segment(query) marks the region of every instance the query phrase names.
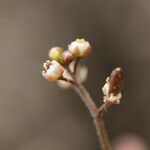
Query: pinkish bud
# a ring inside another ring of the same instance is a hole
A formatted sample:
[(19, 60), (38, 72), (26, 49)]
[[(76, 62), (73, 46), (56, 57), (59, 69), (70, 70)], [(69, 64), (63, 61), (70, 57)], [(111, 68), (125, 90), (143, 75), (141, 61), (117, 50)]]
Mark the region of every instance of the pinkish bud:
[(61, 57), (62, 61), (63, 64), (68, 64), (72, 62), (74, 59), (74, 57), (72, 53), (68, 51), (64, 51), (62, 54), (62, 59)]
[(84, 40), (85, 39), (76, 39), (76, 41), (72, 42), (68, 47), (69, 51), (76, 57), (84, 57), (88, 55), (90, 52), (91, 54), (91, 46), (89, 42)]
[(42, 72), (43, 77), (50, 81), (54, 81), (59, 79), (62, 75), (64, 71), (64, 69), (59, 63), (54, 60), (52, 62), (48, 61), (43, 64), (44, 70)]
[(49, 50), (49, 55), (48, 53), (49, 58), (58, 62), (62, 61), (61, 60), (61, 54), (63, 53), (64, 49), (60, 47), (54, 47)]

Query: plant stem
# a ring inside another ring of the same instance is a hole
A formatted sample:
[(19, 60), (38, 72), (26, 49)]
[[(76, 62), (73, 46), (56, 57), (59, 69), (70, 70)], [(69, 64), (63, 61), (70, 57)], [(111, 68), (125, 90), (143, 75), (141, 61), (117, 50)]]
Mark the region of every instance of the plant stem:
[(106, 103), (102, 104), (100, 108), (98, 108), (98, 110), (100, 114), (105, 112), (109, 109), (108, 108), (113, 104), (109, 102), (104, 102)]
[(88, 109), (93, 119), (93, 121), (95, 125), (99, 141), (101, 148), (101, 150), (111, 150), (110, 144), (108, 138), (103, 119), (103, 114), (104, 112), (98, 110), (98, 109), (96, 105), (88, 92), (84, 86), (77, 80), (75, 75), (71, 72), (69, 68), (67, 68), (67, 70), (70, 75), (76, 84), (72, 85), (74, 86), (74, 88), (81, 98)]
[(76, 74), (78, 65), (79, 65), (80, 60), (79, 56), (78, 58), (76, 58), (75, 62), (74, 69), (73, 73)]
[(77, 92), (82, 99), (84, 103), (88, 109), (90, 113), (93, 118), (96, 118), (98, 114), (98, 110), (96, 105), (92, 99), (91, 98), (91, 97), (87, 91), (83, 86), (82, 84), (81, 84), (77, 81), (75, 81), (76, 84), (74, 86), (75, 91)]
[(98, 117), (95, 119), (94, 118), (94, 122), (97, 132), (97, 133), (99, 140), (100, 145), (102, 150), (111, 150), (111, 147), (108, 139), (107, 132), (106, 131), (104, 122), (102, 118)]

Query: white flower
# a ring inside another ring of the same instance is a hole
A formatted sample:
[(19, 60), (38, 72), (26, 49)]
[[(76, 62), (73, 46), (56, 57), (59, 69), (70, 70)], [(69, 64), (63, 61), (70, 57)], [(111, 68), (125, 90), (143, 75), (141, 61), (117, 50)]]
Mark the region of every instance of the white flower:
[(62, 75), (64, 71), (64, 69), (58, 62), (54, 60), (51, 62), (48, 60), (49, 61), (45, 61), (47, 62), (43, 64), (44, 70), (42, 72), (43, 77), (50, 81), (54, 81), (59, 79)]
[(79, 57), (83, 57), (88, 55), (91, 51), (91, 46), (89, 42), (84, 40), (85, 39), (76, 39), (76, 41), (72, 42), (68, 47), (69, 50), (74, 56)]

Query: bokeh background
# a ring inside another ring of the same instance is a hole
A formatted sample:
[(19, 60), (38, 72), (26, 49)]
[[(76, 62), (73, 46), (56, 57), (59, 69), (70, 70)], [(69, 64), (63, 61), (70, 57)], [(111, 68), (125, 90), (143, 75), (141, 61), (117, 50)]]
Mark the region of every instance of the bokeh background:
[(98, 150), (99, 148), (95, 131), (90, 115), (78, 96), (72, 89), (68, 90), (63, 90), (57, 87), (55, 83), (49, 83), (41, 77), (42, 64), (47, 58), (48, 49), (54, 46), (63, 46), (65, 49), (70, 42), (79, 37), (83, 37), (89, 41), (93, 47), (93, 53), (82, 62), (89, 67), (88, 81), (84, 84), (88, 89), (98, 105), (102, 104), (102, 94), (101, 89), (107, 76), (114, 67), (121, 66), (125, 69), (125, 73), (124, 90), (121, 105), (117, 106), (113, 106), (105, 116), (106, 125), (108, 130), (110, 140), (112, 141), (117, 137), (127, 133), (132, 133), (137, 135), (143, 139), (147, 144), (150, 142), (150, 63), (150, 0), (0, 0), (0, 66), (1, 70), (0, 77), (0, 150), (84, 150)]

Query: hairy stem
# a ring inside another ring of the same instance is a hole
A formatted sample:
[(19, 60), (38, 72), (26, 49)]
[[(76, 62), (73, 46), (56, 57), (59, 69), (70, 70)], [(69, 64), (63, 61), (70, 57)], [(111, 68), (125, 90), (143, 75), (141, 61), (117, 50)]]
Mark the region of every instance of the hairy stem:
[(78, 81), (73, 73), (67, 68), (67, 70), (70, 75), (76, 84), (73, 85), (75, 90), (79, 95), (88, 109), (93, 119), (93, 121), (95, 125), (99, 141), (101, 148), (101, 150), (111, 150), (110, 144), (108, 139), (107, 134), (105, 127), (105, 125), (103, 119), (103, 114), (104, 112), (99, 111), (96, 105), (88, 92), (84, 86)]

